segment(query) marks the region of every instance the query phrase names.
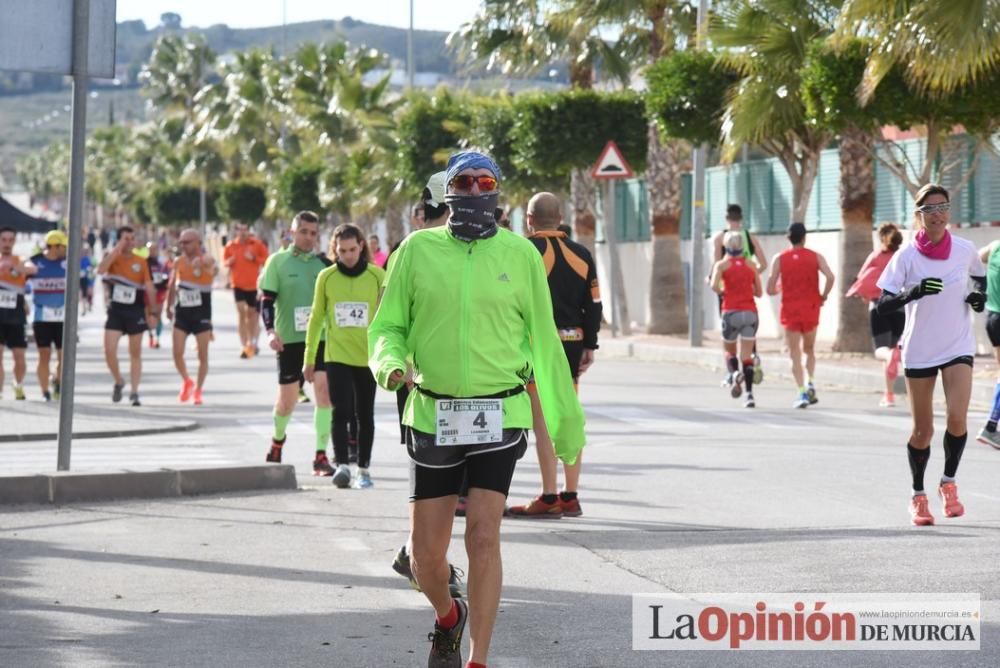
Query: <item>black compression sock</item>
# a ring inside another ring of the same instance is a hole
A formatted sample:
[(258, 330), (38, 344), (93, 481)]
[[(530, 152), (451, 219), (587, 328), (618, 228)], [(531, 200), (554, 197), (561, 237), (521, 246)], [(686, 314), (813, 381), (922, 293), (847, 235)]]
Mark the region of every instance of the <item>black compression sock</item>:
[(967, 433), (960, 436), (956, 436), (946, 431), (943, 439), (945, 455), (944, 475), (949, 478), (954, 478), (956, 474), (967, 440)]
[(924, 474), (928, 463), (930, 452), (930, 448), (918, 449), (908, 443), (907, 447), (909, 463), (911, 471), (914, 492), (922, 492), (924, 489)]
[(557, 494), (543, 494), (539, 496), (543, 502), (550, 505), (555, 503), (559, 498)]
[(728, 371), (735, 373), (739, 368), (739, 361), (736, 356), (731, 355), (727, 355), (726, 362)]
[(743, 360), (743, 370), (745, 389), (748, 394), (752, 393), (754, 369), (753, 359)]
[(577, 499), (578, 493), (576, 492), (570, 492), (564, 491), (559, 494), (561, 501), (567, 502), (572, 501)]

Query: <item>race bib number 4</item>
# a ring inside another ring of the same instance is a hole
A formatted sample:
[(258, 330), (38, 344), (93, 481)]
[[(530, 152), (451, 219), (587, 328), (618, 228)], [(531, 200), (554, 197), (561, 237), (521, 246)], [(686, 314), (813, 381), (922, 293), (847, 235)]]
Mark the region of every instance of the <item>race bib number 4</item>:
[(136, 289), (135, 287), (118, 284), (115, 284), (112, 293), (112, 300), (113, 302), (125, 305), (134, 305), (136, 300)]
[(437, 401), (437, 415), (436, 446), (460, 445), (469, 445), (500, 442), (503, 436), (503, 412), (501, 399), (446, 399)]
[(196, 290), (181, 289), (178, 294), (179, 298), (178, 302), (181, 307), (198, 307), (202, 305), (202, 295), (200, 291)]
[(42, 322), (51, 322), (62, 323), (64, 320), (65, 312), (64, 307), (50, 307), (46, 306), (42, 308)]
[(15, 292), (7, 290), (0, 290), (0, 308), (9, 309), (13, 309), (17, 307), (17, 302), (18, 294)]
[(369, 306), (367, 302), (340, 302), (335, 304), (335, 319), (337, 327), (352, 328), (365, 328), (369, 325), (368, 314), (368, 310)]
[(305, 307), (298, 307), (294, 309), (294, 323), (295, 331), (299, 332), (303, 332), (307, 330), (309, 320), (311, 313), (311, 307), (307, 306)]

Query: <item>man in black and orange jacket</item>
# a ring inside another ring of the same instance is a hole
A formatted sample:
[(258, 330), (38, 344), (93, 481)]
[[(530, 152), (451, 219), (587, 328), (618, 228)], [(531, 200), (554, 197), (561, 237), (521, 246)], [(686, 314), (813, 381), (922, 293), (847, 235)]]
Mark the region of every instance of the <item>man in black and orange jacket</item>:
[[(561, 201), (552, 193), (542, 192), (532, 196), (527, 209), (528, 236), (542, 255), (552, 299), (555, 322), (567, 356), (574, 383), (593, 363), (602, 316), (601, 298), (594, 259), (585, 247), (569, 239), (559, 227), (562, 222)], [(580, 472), (580, 457), (572, 467), (564, 465), (565, 481), (564, 490), (557, 494), (557, 462), (533, 385), (528, 385), (532, 401), (535, 438), (542, 478), (542, 494), (526, 505), (509, 507), (508, 516), (515, 517), (556, 519), (565, 516), (574, 517), (582, 514), (577, 491)]]

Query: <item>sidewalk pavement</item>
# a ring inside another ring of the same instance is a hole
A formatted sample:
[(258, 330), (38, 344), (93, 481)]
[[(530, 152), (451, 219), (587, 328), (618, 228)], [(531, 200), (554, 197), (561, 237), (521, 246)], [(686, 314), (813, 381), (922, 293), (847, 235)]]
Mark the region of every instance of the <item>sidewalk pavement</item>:
[[(103, 410), (96, 407), (77, 403), (74, 407), (73, 439), (93, 439), (148, 435), (190, 431), (199, 428), (198, 423), (192, 420), (156, 420), (139, 413), (124, 414), (120, 411)], [(60, 403), (56, 400), (50, 403), (24, 402), (4, 402), (3, 428), (0, 434), (0, 442), (45, 441), (58, 439)]]
[[(638, 334), (613, 338), (607, 329), (601, 331), (599, 354), (614, 358), (631, 358), (641, 361), (691, 364), (717, 370), (722, 374), (725, 370), (720, 333), (706, 330), (702, 348), (691, 348), (687, 337)], [(815, 380), (821, 392), (824, 385), (833, 385), (850, 390), (881, 395), (884, 391), (884, 376), (881, 362), (870, 354), (833, 352), (829, 342), (818, 342), (816, 350), (817, 359)], [(760, 338), (756, 344), (765, 374), (765, 382), (779, 378), (784, 382), (791, 380), (791, 363), (782, 339)], [(974, 407), (987, 409), (991, 406), (998, 369), (997, 361), (992, 357), (978, 356), (975, 361), (972, 403)], [(905, 383), (901, 373), (894, 386), (895, 394), (905, 395)], [(939, 382), (937, 392), (943, 398), (943, 390)]]

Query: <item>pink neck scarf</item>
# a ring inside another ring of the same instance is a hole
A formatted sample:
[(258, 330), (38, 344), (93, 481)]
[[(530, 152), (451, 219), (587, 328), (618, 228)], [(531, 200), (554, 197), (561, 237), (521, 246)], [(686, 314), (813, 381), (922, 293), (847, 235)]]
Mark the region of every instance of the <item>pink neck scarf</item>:
[(952, 242), (952, 238), (950, 232), (946, 229), (944, 235), (940, 241), (936, 244), (933, 243), (927, 234), (925, 229), (920, 229), (915, 236), (914, 243), (918, 251), (930, 259), (945, 260), (949, 258)]

